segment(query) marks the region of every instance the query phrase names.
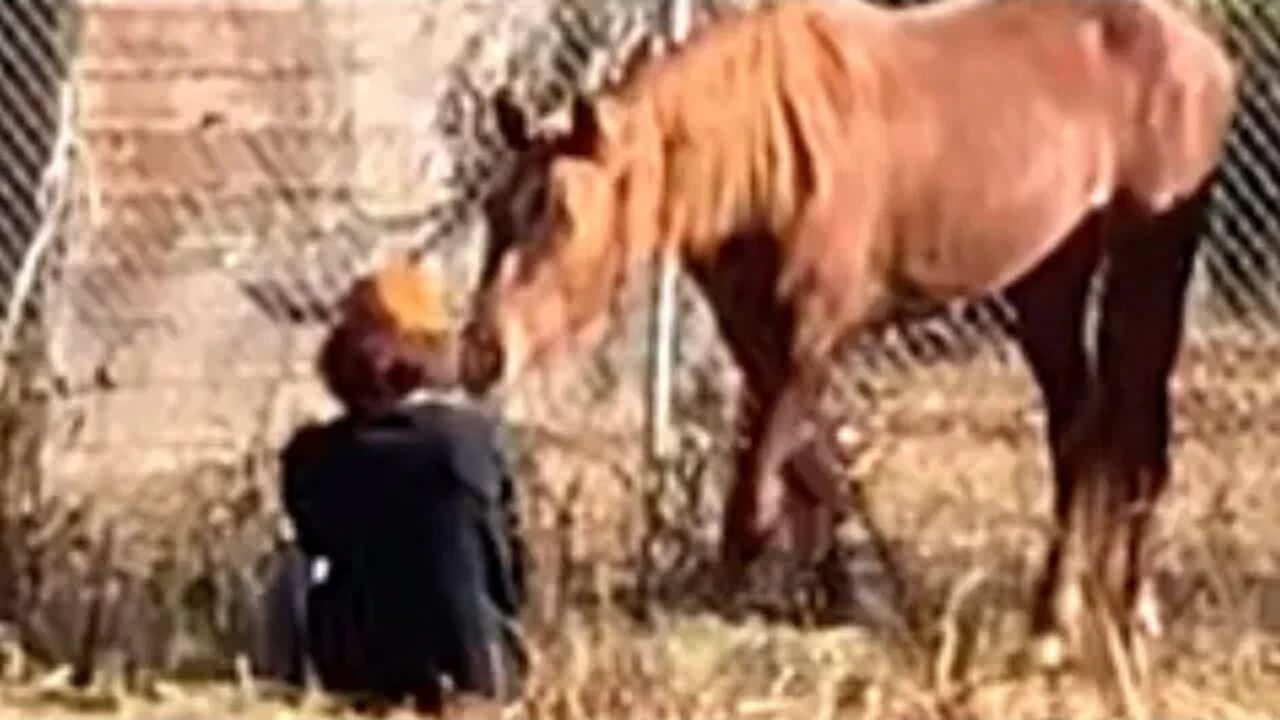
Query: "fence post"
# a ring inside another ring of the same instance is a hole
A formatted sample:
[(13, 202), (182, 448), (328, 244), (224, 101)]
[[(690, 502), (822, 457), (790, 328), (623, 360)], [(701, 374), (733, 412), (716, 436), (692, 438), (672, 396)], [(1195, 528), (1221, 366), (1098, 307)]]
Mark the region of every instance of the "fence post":
[(4, 469), (0, 476), (0, 623), (23, 624), (24, 580), (20, 571), (26, 542), (16, 518), (23, 507), (39, 494), (43, 426), (49, 398), (38, 386), (48, 368), (48, 344), (42, 282), (50, 251), (60, 235), (62, 215), (67, 206), (71, 144), (71, 89), (66, 78), (76, 7), (71, 0), (32, 0), (0, 4), (0, 105), (8, 110), (0, 116), (0, 159), (7, 171), (0, 174), (0, 252), (11, 271), (0, 282), (4, 304), (0, 319), (0, 464)]
[[(652, 290), (651, 335), (649, 344), (650, 376), (648, 419), (648, 449), (651, 462), (661, 466), (669, 460), (673, 450), (671, 439), (671, 398), (676, 355), (678, 312), (678, 258), (674, 246), (668, 245), (661, 250), (658, 260), (658, 270)], [(692, 28), (693, 0), (664, 0), (667, 42), (669, 46), (683, 42)]]

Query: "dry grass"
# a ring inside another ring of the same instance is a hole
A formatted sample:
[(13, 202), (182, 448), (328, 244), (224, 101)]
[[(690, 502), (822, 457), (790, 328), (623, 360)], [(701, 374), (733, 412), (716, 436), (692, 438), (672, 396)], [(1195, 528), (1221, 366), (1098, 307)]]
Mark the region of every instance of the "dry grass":
[[(1010, 660), (1016, 639), (1012, 634), (983, 650), (944, 685), (930, 675), (929, 668), (886, 639), (860, 629), (816, 630), (752, 622), (732, 624), (710, 617), (669, 618), (644, 631), (621, 619), (571, 623), (557, 638), (540, 641), (537, 670), (524, 703), (507, 711), (507, 717), (530, 718), (894, 718), (987, 718), (1108, 717), (1104, 701), (1087, 681), (1077, 678), (1048, 679), (1018, 670)], [(108, 687), (73, 692), (56, 675), (39, 683), (6, 686), (0, 692), (0, 717), (264, 718), (352, 716), (320, 695), (284, 699), (248, 685), (152, 682), (145, 691), (117, 692)], [(1272, 718), (1280, 706), (1280, 669), (1273, 664), (1280, 648), (1262, 639), (1234, 650), (1219, 646), (1192, 661), (1171, 654), (1162, 660), (1160, 681), (1152, 700), (1155, 718)], [(996, 630), (986, 622), (962, 628), (962, 634), (980, 636)]]
[[(892, 632), (884, 624), (858, 623), (823, 629), (789, 621), (731, 620), (701, 603), (712, 558), (720, 477), (714, 464), (686, 471), (705, 489), (701, 498), (683, 486), (655, 489), (628, 454), (609, 450), (626, 438), (539, 434), (525, 510), (537, 570), (531, 621), (536, 664), (527, 699), (510, 717), (836, 718), (1107, 717), (1107, 707), (1090, 682), (1076, 677), (1049, 678), (1025, 670), (1019, 661), (1027, 592), (1043, 552), (1047, 491), (1035, 394), (1022, 369), (980, 358), (962, 365), (942, 365), (876, 381), (874, 410), (858, 418), (868, 443), (852, 477), (863, 484), (909, 589), (905, 611), (920, 624), (914, 637)], [(1280, 487), (1269, 480), (1280, 454), (1273, 430), (1280, 410), (1279, 350), (1269, 346), (1216, 342), (1191, 346), (1178, 375), (1177, 477), (1164, 508), (1163, 588), (1169, 609), (1170, 635), (1155, 648), (1156, 685), (1150, 701), (1153, 718), (1242, 718), (1280, 715), (1280, 532)], [(64, 674), (8, 664), (9, 679), (0, 689), (0, 717), (246, 718), (340, 716), (342, 711), (318, 696), (284, 701), (222, 669), (218, 682), (163, 680), (164, 676), (104, 671), (91, 691), (70, 691)], [(882, 601), (883, 572), (873, 568), (864, 577), (869, 596)], [(640, 601), (650, 615), (645, 623), (631, 612)], [(170, 521), (170, 535), (197, 534)], [(229, 551), (206, 562), (237, 563)], [(247, 529), (229, 540), (246, 543)], [(708, 437), (723, 437), (712, 423)]]

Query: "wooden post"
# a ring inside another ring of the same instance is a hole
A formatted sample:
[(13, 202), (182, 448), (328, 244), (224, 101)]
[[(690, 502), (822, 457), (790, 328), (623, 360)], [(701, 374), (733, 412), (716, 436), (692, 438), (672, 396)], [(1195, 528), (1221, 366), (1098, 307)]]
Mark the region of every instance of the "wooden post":
[[(678, 314), (677, 300), (679, 260), (673, 247), (663, 249), (658, 259), (658, 269), (653, 287), (651, 313), (651, 333), (649, 346), (650, 384), (648, 416), (648, 447), (651, 462), (662, 465), (670, 458), (672, 452), (671, 429), (671, 396), (675, 370)], [(677, 45), (687, 37), (692, 25), (693, 0), (665, 0), (668, 45)]]

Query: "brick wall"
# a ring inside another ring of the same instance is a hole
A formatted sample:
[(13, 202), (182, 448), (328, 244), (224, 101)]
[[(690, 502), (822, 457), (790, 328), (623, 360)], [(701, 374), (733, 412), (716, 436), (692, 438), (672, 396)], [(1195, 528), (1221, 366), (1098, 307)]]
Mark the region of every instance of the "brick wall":
[(139, 2), (90, 3), (86, 6), (79, 73), (82, 97), (80, 121), (100, 212), (90, 218), (94, 241), (77, 244), (99, 258), (127, 251), (122, 245), (142, 246), (133, 251), (157, 257), (179, 242), (183, 226), (198, 218), (202, 225), (247, 227), (267, 218), (281, 196), (297, 195), (306, 206), (344, 191), (343, 169), (333, 160), (344, 144), (332, 121), (342, 106), (335, 90), (335, 69), (327, 59), (323, 17), (299, 1), (264, 6), (239, 6), (227, 3)]
[(464, 56), (484, 73), (503, 72), (510, 42), (534, 23), (544, 0), (471, 0), (458, 4), (426, 0), (85, 0), (81, 52), (75, 71), (80, 93), (78, 127), (83, 144), (78, 207), (63, 275), (52, 302), (54, 368), (69, 391), (58, 403), (48, 437), (48, 468), (55, 483), (117, 489), (126, 504), (136, 491), (174, 492), (168, 480), (188, 477), (201, 467), (240, 462), (249, 447), (275, 444), (302, 419), (331, 409), (309, 373), (319, 327), (282, 324), (249, 299), (243, 282), (268, 278), (298, 294), (300, 282), (336, 289), (381, 246), (407, 238), (390, 236), (378, 219), (411, 215), (429, 206), (438, 188), (426, 166), (446, 155), (429, 125), (449, 64)]
[[(351, 2), (262, 1), (88, 0), (85, 9), (77, 77), (80, 91), (79, 127), (84, 149), (80, 189), (84, 195), (56, 304), (53, 348), (56, 367), (72, 394), (60, 405), (50, 436), (52, 475), (72, 483), (167, 473), (237, 457), (262, 431), (276, 437), (325, 404), (306, 376), (316, 329), (281, 327), (248, 300), (239, 283), (247, 271), (302, 275), (304, 249), (313, 245), (350, 264), (360, 260), (363, 250), (342, 239), (353, 196), (369, 207), (407, 198), (412, 163), (386, 160), (411, 156), (411, 126), (385, 106), (396, 100), (370, 56), (396, 44), (392, 27), (410, 33), (418, 3), (378, 2), (359, 7)], [(383, 154), (376, 175), (359, 150), (371, 137)]]

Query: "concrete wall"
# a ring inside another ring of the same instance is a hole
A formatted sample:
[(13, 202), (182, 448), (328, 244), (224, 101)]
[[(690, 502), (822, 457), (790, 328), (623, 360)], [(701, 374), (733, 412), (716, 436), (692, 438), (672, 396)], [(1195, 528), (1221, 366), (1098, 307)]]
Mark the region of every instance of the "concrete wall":
[(352, 203), (371, 213), (403, 213), (424, 202), (431, 188), (421, 181), (422, 133), (406, 94), (431, 92), (433, 85), (387, 69), (423, 48), (414, 41), (430, 3), (281, 0), (277, 2), (194, 2), (179, 0), (91, 0), (85, 3), (81, 52), (76, 70), (80, 94), (78, 118), (84, 151), (79, 169), (80, 197), (63, 280), (55, 297), (55, 367), (69, 391), (50, 435), (50, 467), (55, 477), (74, 484), (175, 472), (207, 462), (232, 462), (263, 435), (279, 437), (304, 416), (328, 409), (308, 375), (317, 328), (283, 325), (249, 301), (240, 282), (275, 278), (293, 293), (309, 277), (319, 292), (335, 292), (370, 253), (371, 238), (352, 229)]

